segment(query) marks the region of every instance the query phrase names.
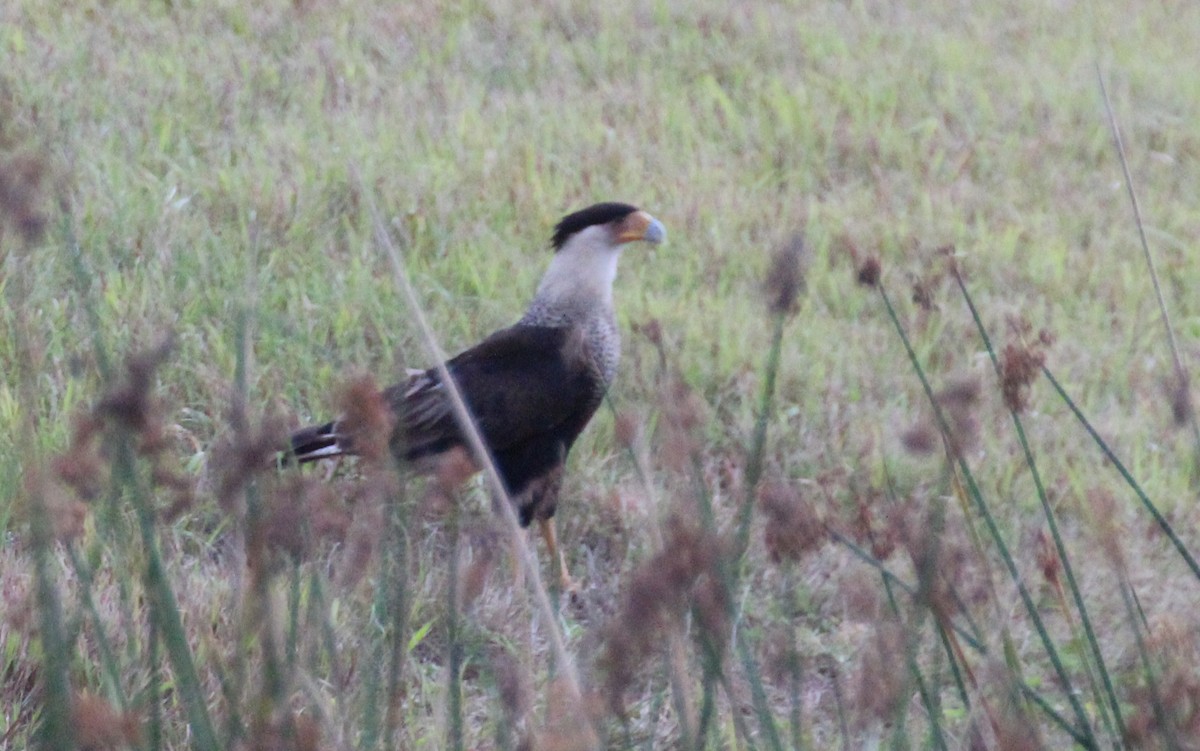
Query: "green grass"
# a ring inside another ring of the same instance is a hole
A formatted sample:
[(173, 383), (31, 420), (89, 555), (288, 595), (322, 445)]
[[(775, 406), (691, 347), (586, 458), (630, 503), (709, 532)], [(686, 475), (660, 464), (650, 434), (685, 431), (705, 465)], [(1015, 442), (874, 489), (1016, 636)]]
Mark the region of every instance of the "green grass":
[[(814, 747), (964, 747), (974, 722), (991, 744), (1005, 717), (1030, 716), (1046, 747), (1064, 747), (1072, 737), (1026, 694), (1006, 705), (1015, 673), (1069, 723), (1077, 719), (991, 542), (969, 542), (983, 521), (957, 502), (946, 456), (908, 454), (900, 436), (933, 411), (877, 293), (856, 285), (853, 256), (878, 256), (897, 317), (933, 390), (967, 377), (979, 381), (978, 440), (964, 458), (1102, 743), (1170, 747), (1170, 736), (1115, 738), (1085, 671), (1092, 654), (1039, 571), (1034, 551), (1046, 517), (976, 326), (936, 249), (951, 244), (984, 327), (1001, 350), (1016, 316), (1055, 334), (1046, 365), (1193, 554), (1197, 551), (1193, 439), (1171, 419), (1172, 362), (1095, 72), (1105, 76), (1184, 366), (1197, 356), (1200, 212), (1200, 82), (1194, 72), (1200, 10), (1190, 4), (928, 3), (908, 10), (887, 4), (565, 3), (160, 3), (12, 2), (0, 8), (0, 166), (8, 180), (25, 157), (42, 166), (33, 200), (47, 231), (28, 244), (0, 211), (0, 523), (0, 739), (16, 749), (29, 743), (55, 678), (138, 714), (144, 748), (188, 748), (185, 718), (208, 712), (219, 748), (241, 733), (305, 734), (283, 707), (315, 722), (325, 746), (350, 749), (393, 730), (407, 746), (443, 747), (460, 720), (466, 747), (503, 747), (534, 731), (548, 749), (589, 737), (566, 722), (546, 624), (510, 572), (480, 486), (467, 493), (457, 548), (443, 514), (425, 513), (420, 481), (383, 493), (354, 471), (335, 478), (327, 505), (344, 513), (343, 545), (315, 544), (297, 567), (280, 561), (252, 591), (238, 550), (256, 522), (217, 500), (219, 443), (230, 441), (237, 370), (244, 369), (251, 426), (274, 414), (298, 424), (336, 412), (338, 386), (362, 370), (390, 383), (403, 368), (428, 365), (425, 346), (375, 235), (369, 206), (378, 207), (443, 347), (454, 352), (519, 315), (546, 263), (551, 226), (565, 212), (597, 200), (631, 200), (665, 222), (670, 243), (624, 256), (616, 290), (625, 354), (612, 402), (645, 430), (643, 478), (604, 409), (573, 451), (559, 529), (585, 593), (557, 619), (586, 692), (603, 687), (602, 648), (669, 513), (699, 516), (694, 489), (703, 486), (720, 532), (736, 530), (773, 331), (762, 285), (775, 247), (801, 230), (811, 257), (800, 312), (785, 326), (762, 463), (765, 480), (795, 487), (837, 533), (854, 538), (853, 513), (866, 502), (882, 537), (915, 511), (945, 506), (944, 552), (978, 633), (959, 612), (953, 621), (988, 651), (963, 650), (971, 673), (965, 707), (935, 618), (896, 588), (892, 615), (877, 571), (837, 543), (787, 565), (769, 560), (758, 513), (727, 615), (736, 625), (719, 666), (705, 656), (701, 572), (675, 640), (676, 663), (660, 648), (625, 693), (626, 719), (603, 714), (595, 729), (609, 747), (667, 748), (685, 738), (710, 747), (773, 748), (772, 737)], [(1196, 579), (1054, 389), (1037, 379), (1021, 422), (1128, 723), (1160, 711), (1172, 688), (1143, 654), (1196, 654)], [(85, 586), (66, 545), (39, 545), (39, 502), (56, 517), (69, 491), (33, 482), (68, 445), (73, 417), (111, 390), (101, 370), (171, 335), (174, 347), (152, 379), (168, 447), (121, 470), (115, 436), (100, 464), (112, 465), (72, 547), (96, 578)], [(689, 462), (675, 466), (657, 348), (633, 328), (659, 323), (667, 364), (696, 394)], [(155, 461), (192, 479), (197, 500), (153, 528), (156, 550), (138, 541), (137, 492), (161, 512), (174, 496), (150, 477)], [(906, 653), (886, 657), (907, 682), (896, 706), (869, 702), (871, 649), (898, 623)], [(478, 562), (487, 585), (456, 620), (446, 599), (454, 549), (466, 573)], [(265, 476), (238, 485), (262, 496), (265, 529), (297, 499)], [(151, 570), (160, 555), (187, 644), (143, 609), (167, 605)], [(883, 564), (909, 586), (928, 585), (901, 546)], [(379, 556), (382, 530), (405, 535), (404, 555)], [(1119, 536), (1126, 567), (1113, 569), (1104, 534)], [(284, 688), (259, 679), (278, 651)], [(44, 627), (53, 597), (62, 607), (61, 634)], [(66, 639), (66, 660), (47, 660), (42, 646)], [(179, 668), (185, 646), (197, 668), (193, 686)], [(270, 600), (263, 614), (246, 605), (249, 590)], [(448, 679), (451, 652), (464, 662), (460, 681)], [(929, 292), (929, 310), (911, 300), (917, 282)], [(1192, 660), (1180, 680), (1200, 682)]]

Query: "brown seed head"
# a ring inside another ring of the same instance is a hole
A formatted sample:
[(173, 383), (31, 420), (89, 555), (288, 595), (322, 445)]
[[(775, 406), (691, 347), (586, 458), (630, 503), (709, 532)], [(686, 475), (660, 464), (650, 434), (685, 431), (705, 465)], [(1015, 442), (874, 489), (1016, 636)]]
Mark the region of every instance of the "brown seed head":
[(1039, 530), (1037, 538), (1037, 545), (1036, 556), (1039, 567), (1046, 581), (1052, 585), (1057, 586), (1059, 582), (1059, 575), (1061, 568), (1061, 562), (1056, 549), (1051, 540), (1044, 530)]
[(51, 469), (58, 479), (73, 490), (84, 501), (94, 500), (104, 488), (107, 474), (107, 465), (100, 457), (99, 446), (102, 421), (90, 413), (79, 413), (73, 419), (72, 435), (67, 450), (52, 460)]
[(292, 491), (293, 496), (307, 499), (306, 507), (313, 539), (325, 540), (338, 545), (344, 544), (353, 518), (345, 495), (336, 493), (330, 485), (315, 478), (302, 477), (303, 487)]
[(641, 432), (640, 424), (637, 418), (631, 412), (623, 411), (616, 416), (614, 428), (615, 437), (619, 445), (626, 449), (634, 449)]
[(24, 480), (24, 494), (30, 504), (40, 504), (49, 521), (54, 538), (62, 542), (69, 542), (77, 538), (82, 534), (88, 510), (88, 506), (80, 501), (64, 486), (42, 472), (34, 470), (26, 473)]
[(1193, 624), (1181, 618), (1168, 616), (1153, 621), (1149, 629), (1148, 647), (1157, 668), (1153, 686), (1147, 679), (1144, 669), (1139, 665), (1125, 681), (1134, 687), (1128, 693), (1133, 710), (1126, 724), (1127, 732), (1125, 740), (1132, 745), (1154, 747), (1159, 739), (1173, 737), (1184, 742), (1179, 748), (1195, 748), (1187, 742), (1200, 737), (1200, 674), (1196, 667), (1200, 651), (1200, 635)]
[[(903, 533), (902, 522), (899, 507), (893, 504), (884, 505), (882, 492), (869, 485), (864, 492), (856, 492), (849, 504), (842, 505), (844, 517), (841, 521), (841, 531), (861, 546), (870, 548), (873, 556), (882, 561), (890, 557)], [(832, 520), (827, 526), (833, 526)]]
[(851, 621), (862, 623), (871, 623), (881, 618), (887, 607), (880, 587), (878, 574), (871, 573), (864, 567), (855, 567), (845, 571), (836, 588), (842, 599), (844, 617)]
[(933, 425), (927, 422), (920, 422), (903, 432), (900, 438), (902, 447), (910, 453), (916, 455), (928, 455), (933, 453), (937, 447), (937, 432)]
[(1045, 330), (1039, 331), (1035, 339), (1032, 335), (1032, 327), (1024, 318), (1009, 319), (1008, 325), (1016, 340), (1007, 344), (1001, 354), (1001, 389), (1005, 404), (1015, 412), (1023, 412), (1028, 406), (1030, 386), (1037, 377), (1045, 363), (1045, 351), (1053, 342), (1053, 336)]
[(547, 688), (546, 726), (537, 735), (534, 747), (540, 751), (591, 751), (599, 747), (599, 741), (585, 697), (580, 697), (564, 678), (555, 678)]
[(771, 314), (776, 316), (793, 314), (797, 311), (799, 295), (805, 290), (805, 273), (808, 260), (803, 236), (798, 233), (780, 245), (773, 256), (765, 285), (768, 307)]
[(946, 419), (949, 432), (946, 437), (949, 448), (956, 456), (972, 449), (979, 443), (979, 422), (976, 414), (980, 401), (980, 387), (978, 381), (973, 378), (964, 378), (952, 383), (935, 395), (935, 400)]
[(47, 167), (42, 159), (29, 155), (14, 155), (0, 161), (0, 224), (7, 224), (16, 229), (26, 242), (32, 244), (40, 240), (44, 232), (47, 220), (44, 206), (43, 185)]
[(162, 466), (161, 462), (155, 460), (152, 470), (152, 481), (155, 486), (168, 491), (172, 499), (170, 504), (163, 511), (161, 517), (168, 522), (175, 520), (186, 511), (194, 506), (196, 499), (195, 483), (192, 477)]
[(698, 450), (696, 431), (701, 421), (701, 401), (681, 377), (675, 375), (664, 387), (661, 402), (663, 408), (661, 457), (665, 466), (676, 471), (682, 471), (690, 467), (690, 461)]
[(265, 496), (262, 524), (263, 541), (271, 551), (284, 553), (296, 562), (308, 558), (312, 541), (317, 537), (312, 525), (317, 516), (316, 509), (324, 491), (320, 484), (297, 473), (287, 473), (276, 481), (267, 483), (269, 489)]
[(534, 705), (534, 680), (530, 670), (506, 649), (498, 647), (492, 651), (490, 662), (493, 677), (500, 700), (500, 704), (504, 709), (510, 724), (516, 724), (528, 716)]
[[(724, 612), (727, 596), (720, 584), (718, 564), (725, 553), (723, 542), (705, 532), (695, 523), (674, 515), (668, 520), (664, 534), (663, 550), (634, 570), (617, 613), (606, 628), (600, 662), (605, 674), (606, 697), (609, 711), (618, 716), (624, 715), (623, 695), (652, 655), (665, 643), (664, 632), (671, 630), (681, 631), (683, 618), (691, 605), (696, 607), (704, 629), (708, 632), (724, 632), (726, 628)], [(714, 639), (719, 644), (725, 639)]]
[(173, 347), (173, 339), (168, 337), (156, 347), (129, 355), (126, 359), (124, 378), (102, 397), (96, 408), (98, 415), (115, 421), (128, 429), (140, 434), (159, 429), (157, 425), (161, 420), (161, 407), (152, 396), (154, 376), (158, 368), (166, 359)]
[(876, 256), (867, 256), (856, 269), (856, 280), (858, 284), (868, 287), (874, 287), (878, 285), (881, 275), (881, 264), (880, 259)]
[(825, 526), (814, 506), (794, 486), (778, 481), (763, 483), (758, 493), (760, 507), (765, 517), (764, 542), (771, 559), (776, 562), (783, 560), (798, 561), (807, 553), (819, 549), (826, 539)]
[(949, 542), (943, 535), (943, 524), (934, 523), (933, 511), (910, 508), (904, 518), (904, 541), (918, 578), (918, 597), (942, 623), (946, 623), (957, 611), (951, 577), (957, 572), (957, 568), (949, 558), (947, 547)]
[(217, 477), (216, 497), (221, 508), (232, 513), (239, 506), (239, 494), (255, 476), (274, 470), (275, 461), (280, 446), (285, 445), (287, 432), (282, 421), (270, 417), (257, 426), (248, 426), (240, 419), (243, 428), (219, 439), (212, 448), (210, 464)]
[(366, 462), (379, 463), (389, 456), (389, 444), (392, 434), (395, 418), (382, 393), (372, 377), (365, 373), (353, 377), (343, 387), (339, 402), (343, 416), (339, 423), (339, 431), (346, 436), (345, 441)]
[(1087, 495), (1091, 513), (1092, 525), (1101, 547), (1112, 565), (1119, 571), (1123, 572), (1127, 570), (1126, 560), (1122, 540), (1124, 533), (1124, 526), (1121, 521), (1121, 516), (1118, 511), (1119, 507), (1115, 497), (1106, 487), (1095, 487)]
[(284, 716), (262, 717), (255, 721), (251, 728), (249, 736), (243, 743), (235, 747), (239, 751), (316, 751), (320, 749), (321, 736), (320, 725), (308, 714), (293, 713)]
[(366, 572), (380, 543), (386, 526), (384, 522), (387, 502), (394, 494), (395, 473), (372, 473), (356, 486), (355, 513), (347, 538), (345, 555), (338, 578), (340, 585), (347, 589), (353, 588), (361, 579)]
[(1174, 378), (1166, 387), (1173, 422), (1176, 427), (1184, 427), (1192, 420), (1193, 408), (1189, 380), (1185, 373), (1183, 376)]
[(438, 457), (433, 476), (438, 490), (447, 496), (451, 496), (479, 470), (467, 450), (460, 447), (456, 447)]
[(902, 626), (894, 621), (882, 620), (876, 623), (874, 638), (862, 651), (855, 684), (854, 702), (860, 723), (865, 725), (874, 720), (887, 722), (893, 719), (899, 706), (906, 698), (905, 692), (908, 672), (905, 668), (906, 645)]
[(958, 263), (956, 246), (952, 244), (948, 244), (940, 247), (936, 250), (936, 255), (944, 260), (945, 266), (945, 270), (957, 278), (961, 278), (961, 271)]
[(1047, 748), (1040, 735), (1038, 724), (1027, 712), (1027, 704), (1020, 700), (1020, 691), (1013, 682), (1013, 676), (1006, 666), (996, 662), (987, 667), (987, 681), (993, 685), (996, 696), (992, 725), (995, 736), (995, 748), (1008, 751), (1042, 751)]
[(79, 748), (91, 751), (104, 751), (121, 749), (138, 744), (140, 739), (140, 721), (135, 714), (120, 712), (104, 699), (89, 693), (80, 693), (73, 698), (71, 710), (71, 722), (76, 742)]
[(655, 348), (662, 348), (664, 344), (662, 328), (661, 322), (656, 318), (652, 318), (645, 322), (640, 324), (635, 324), (634, 330), (644, 336)]

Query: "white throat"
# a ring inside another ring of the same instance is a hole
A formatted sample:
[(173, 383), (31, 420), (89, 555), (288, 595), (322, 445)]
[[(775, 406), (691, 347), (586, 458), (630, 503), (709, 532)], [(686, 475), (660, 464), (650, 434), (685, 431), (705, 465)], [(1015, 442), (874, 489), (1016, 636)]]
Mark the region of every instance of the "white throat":
[(590, 227), (571, 238), (554, 256), (538, 287), (534, 304), (550, 308), (571, 309), (582, 313), (608, 311), (612, 309), (613, 289), (621, 246), (613, 242), (608, 227)]

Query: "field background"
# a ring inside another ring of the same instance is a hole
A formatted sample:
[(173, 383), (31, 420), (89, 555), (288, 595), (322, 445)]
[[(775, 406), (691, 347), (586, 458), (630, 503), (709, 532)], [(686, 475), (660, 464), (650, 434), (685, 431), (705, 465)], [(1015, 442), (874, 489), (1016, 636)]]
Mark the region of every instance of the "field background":
[[(168, 445), (158, 458), (191, 480), (194, 496), (156, 530), (214, 720), (224, 733), (244, 699), (247, 728), (279, 728), (280, 706), (314, 721), (320, 741), (282, 733), (275, 740), (356, 749), (368, 738), (374, 685), (367, 677), (387, 627), (373, 618), (379, 573), (373, 559), (356, 578), (340, 545), (329, 544), (266, 584), (281, 621), (263, 626), (247, 613), (238, 519), (219, 503), (213, 447), (230, 439), (237, 369), (245, 369), (250, 421), (323, 419), (337, 410), (339, 387), (359, 372), (385, 383), (430, 360), (373, 230), (373, 204), (402, 252), (420, 299), (445, 349), (457, 351), (519, 316), (549, 258), (548, 237), (557, 218), (596, 200), (625, 200), (650, 211), (668, 226), (669, 243), (629, 249), (623, 258), (615, 296), (625, 337), (622, 372), (611, 396), (652, 459), (647, 483), (603, 410), (572, 454), (559, 531), (584, 591), (560, 612), (568, 648), (588, 687), (604, 682), (598, 661), (641, 565), (658, 552), (654, 529), (671, 514), (696, 518), (670, 409), (683, 402), (695, 472), (709, 492), (722, 530), (735, 527), (773, 329), (763, 287), (773, 252), (799, 232), (807, 243), (806, 293), (785, 328), (763, 475), (773, 485), (820, 498), (822, 520), (870, 495), (918, 506), (952, 498), (944, 454), (917, 455), (903, 438), (931, 409), (877, 292), (855, 283), (856, 266), (879, 258), (881, 277), (933, 386), (978, 384), (977, 439), (964, 449), (1055, 639), (1081, 652), (1035, 560), (1045, 522), (994, 374), (957, 287), (944, 273), (949, 245), (998, 345), (1011, 341), (1017, 317), (1054, 335), (1045, 361), (1185, 541), (1195, 549), (1198, 513), (1191, 433), (1172, 412), (1175, 373), (1099, 86), (1107, 84), (1185, 367), (1200, 353), (1200, 6), (1190, 3), (144, 3), (11, 0), (0, 7), (0, 736), (10, 749), (24, 747), (39, 714), (45, 672), (37, 621), (31, 504), (54, 494), (32, 478), (67, 449), (73, 415), (92, 406), (108, 389), (101, 376), (102, 350), (116, 363), (171, 336), (171, 352), (154, 373)], [(545, 625), (514, 584), (503, 554), (484, 570), (491, 530), (485, 492), (464, 495), (464, 543), (454, 543), (443, 516), (413, 512), (402, 579), (410, 591), (401, 692), (394, 695), (397, 744), (440, 748), (456, 736), (447, 665), (448, 559), (461, 556), (479, 570), (483, 589), (465, 611), (465, 746), (685, 746), (703, 678), (680, 682), (667, 665), (700, 676), (704, 661), (688, 646), (702, 629), (688, 618), (648, 654), (640, 676), (624, 690), (625, 720), (606, 715), (582, 731), (560, 717)], [(756, 513), (743, 579), (732, 596), (752, 660), (730, 661), (706, 743), (711, 747), (771, 747), (746, 665), (759, 665), (780, 727), (808, 748), (936, 745), (926, 711), (912, 693), (880, 712), (870, 700), (872, 649), (885, 633), (877, 573), (832, 543), (786, 565), (771, 561)], [(1199, 585), (1044, 379), (1034, 380), (1023, 420), (1093, 615), (1127, 718), (1139, 716), (1137, 633), (1177, 654), (1197, 655)], [(83, 511), (82, 528), (48, 555), (73, 642), (66, 670), (73, 690), (144, 716), (151, 701), (139, 576), (146, 559)], [(1009, 581), (979, 602), (975, 619), (1012, 630), (1010, 664), (1068, 713)], [(298, 639), (314, 657), (296, 662), (268, 712), (255, 681), (264, 648), (257, 636), (286, 626), (290, 592), (303, 592)], [(943, 723), (948, 747), (1004, 746), (1002, 723), (957, 703), (945, 664), (926, 676), (946, 694)], [(1145, 623), (1131, 629), (1104, 539), (1119, 539)], [(183, 697), (163, 697), (161, 747), (186, 748)], [(98, 617), (86, 617), (70, 545), (93, 562)], [(120, 681), (98, 667), (94, 631), (108, 624)], [(1004, 671), (995, 641), (992, 657), (974, 657), (981, 698)], [(1065, 747), (1071, 741), (1040, 714), (1027, 746)], [(515, 703), (496, 664), (518, 664), (526, 698)], [(779, 649), (801, 657), (796, 681), (775, 678)], [(332, 484), (342, 498), (357, 493), (359, 471), (346, 468)], [(906, 633), (938, 641), (905, 607)], [(913, 565), (901, 555), (887, 565), (913, 581)], [(221, 734), (222, 744), (250, 743), (248, 731)], [(1171, 743), (1126, 732), (1123, 743)], [(955, 501), (947, 524), (968, 529)]]

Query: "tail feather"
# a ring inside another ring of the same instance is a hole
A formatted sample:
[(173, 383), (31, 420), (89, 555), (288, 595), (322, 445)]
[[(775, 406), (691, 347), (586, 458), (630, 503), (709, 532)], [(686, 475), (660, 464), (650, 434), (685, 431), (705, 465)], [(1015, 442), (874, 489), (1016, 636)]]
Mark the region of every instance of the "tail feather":
[(336, 422), (329, 422), (322, 425), (306, 427), (293, 432), (290, 440), (291, 448), (290, 459), (300, 463), (304, 463), (341, 455), (345, 452), (339, 444), (338, 437), (335, 431)]

